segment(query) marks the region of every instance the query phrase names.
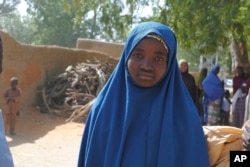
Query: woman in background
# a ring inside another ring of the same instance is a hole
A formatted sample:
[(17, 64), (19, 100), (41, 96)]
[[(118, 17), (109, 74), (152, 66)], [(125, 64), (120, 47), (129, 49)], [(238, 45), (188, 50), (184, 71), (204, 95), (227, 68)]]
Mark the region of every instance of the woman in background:
[(202, 103), (202, 99), (204, 94), (203, 92), (202, 83), (205, 78), (206, 78), (208, 70), (206, 67), (202, 67), (204, 68), (201, 68), (199, 75), (197, 79), (196, 85), (197, 87), (197, 109), (202, 122), (204, 122), (203, 119), (204, 119), (203, 117), (204, 113)]
[(181, 60), (180, 60), (179, 64), (179, 68), (181, 73), (182, 79), (183, 80), (186, 87), (187, 88), (189, 93), (192, 98), (194, 103), (196, 104), (197, 96), (197, 90), (194, 77), (189, 73), (189, 66), (187, 61), (183, 59)]
[(223, 83), (218, 76), (219, 70), (220, 72), (220, 68), (218, 65), (214, 65), (211, 70), (210, 72), (205, 79), (204, 79), (202, 83), (202, 87), (204, 92), (203, 100), (204, 120), (204, 125), (219, 125), (219, 117), (221, 106), (221, 102), (224, 95), (224, 87)]

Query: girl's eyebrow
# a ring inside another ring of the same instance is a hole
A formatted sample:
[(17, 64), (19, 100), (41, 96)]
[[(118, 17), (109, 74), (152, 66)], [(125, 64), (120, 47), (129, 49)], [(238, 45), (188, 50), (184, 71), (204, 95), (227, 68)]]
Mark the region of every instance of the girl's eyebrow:
[(133, 51), (144, 51), (144, 50), (138, 47), (135, 47)]
[[(168, 52), (165, 53), (161, 51), (157, 51), (154, 53), (165, 56), (167, 57), (168, 53)], [(133, 51), (133, 52), (136, 51), (143, 51), (141, 52), (145, 51), (141, 48), (137, 47), (135, 47)]]
[(158, 52), (154, 52), (156, 53), (167, 57), (167, 53), (168, 55), (167, 51), (166, 53), (160, 51), (156, 51)]

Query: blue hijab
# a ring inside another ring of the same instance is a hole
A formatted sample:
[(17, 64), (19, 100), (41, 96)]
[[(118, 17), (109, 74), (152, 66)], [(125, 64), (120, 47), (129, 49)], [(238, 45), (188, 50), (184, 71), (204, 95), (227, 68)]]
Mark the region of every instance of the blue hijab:
[(211, 70), (210, 72), (204, 80), (203, 79), (202, 85), (206, 98), (208, 98), (208, 103), (215, 100), (220, 99), (224, 96), (224, 86), (223, 88), (222, 83), (217, 74), (217, 70), (218, 71), (220, 67), (218, 65), (214, 65)]
[[(205, 136), (203, 132), (202, 126), (193, 102), (186, 89), (181, 78), (176, 57), (176, 52), (177, 42), (174, 34), (169, 28), (162, 24), (154, 22), (145, 22), (136, 26), (132, 31), (128, 37), (121, 55), (120, 60), (106, 84), (101, 91), (92, 107), (86, 124), (79, 155), (78, 167), (176, 167), (209, 167), (208, 153)], [(167, 45), (169, 49), (169, 55), (167, 63), (167, 70), (161, 81), (155, 86), (148, 88), (137, 87), (131, 79), (129, 75), (126, 63), (131, 52), (136, 45), (149, 33), (154, 33), (160, 35)]]

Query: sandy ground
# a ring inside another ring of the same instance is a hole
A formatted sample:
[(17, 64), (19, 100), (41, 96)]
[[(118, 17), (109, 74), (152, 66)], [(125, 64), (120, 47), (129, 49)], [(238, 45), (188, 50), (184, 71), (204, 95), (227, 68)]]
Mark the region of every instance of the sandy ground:
[(57, 117), (46, 114), (41, 114), (36, 108), (32, 108), (26, 111), (21, 111), (20, 115), (17, 117), (16, 136), (6, 135), (14, 161), (15, 167), (73, 167), (77, 166), (77, 162), (80, 144), (84, 126), (78, 123), (66, 123), (64, 118)]

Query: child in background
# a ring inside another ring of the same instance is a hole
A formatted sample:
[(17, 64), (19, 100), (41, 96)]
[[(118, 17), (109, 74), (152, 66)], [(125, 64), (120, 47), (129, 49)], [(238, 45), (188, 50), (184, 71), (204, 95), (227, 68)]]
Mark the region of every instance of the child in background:
[(230, 110), (230, 106), (232, 103), (230, 99), (230, 94), (229, 90), (225, 90), (225, 92), (222, 103), (222, 107), (220, 113), (220, 125), (229, 125)]
[(5, 107), (3, 112), (4, 114), (4, 119), (5, 133), (9, 132), (10, 135), (15, 135), (15, 131), (16, 117), (20, 107), (21, 90), (18, 87), (18, 80), (16, 77), (12, 77), (10, 80), (10, 84), (11, 88), (7, 89), (4, 94), (5, 102)]

